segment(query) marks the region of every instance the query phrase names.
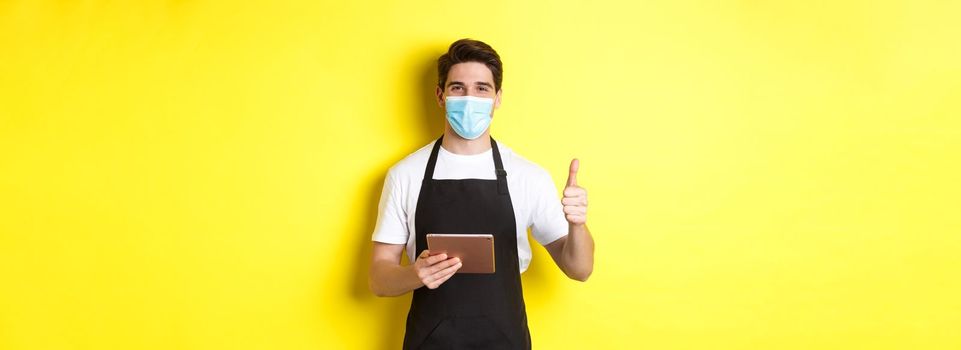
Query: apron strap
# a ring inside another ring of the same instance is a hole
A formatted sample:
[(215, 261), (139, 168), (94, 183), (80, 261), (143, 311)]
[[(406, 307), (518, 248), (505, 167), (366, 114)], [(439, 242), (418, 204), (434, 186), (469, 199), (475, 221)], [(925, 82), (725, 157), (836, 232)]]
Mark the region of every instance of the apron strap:
[(434, 143), (432, 150), (430, 154), (428, 162), (422, 182), (422, 187), (426, 187), (430, 184), (433, 177), (435, 167), (437, 160), (439, 149), (441, 145), (443, 138), (442, 134), (439, 139)]
[[(502, 195), (509, 195), (509, 193), (506, 179), (507, 173), (503, 165), (501, 155), (494, 139), (490, 138), (492, 149), (493, 159), (495, 168), (495, 172), (497, 179), (498, 193)], [(434, 172), (440, 147), (444, 136), (442, 135), (434, 144), (428, 160), (428, 162), (422, 182), (422, 187), (426, 187), (430, 185)]]
[(509, 195), (506, 178), (507, 173), (504, 168), (499, 150), (495, 141), (491, 136), (491, 143), (495, 168), (495, 173), (497, 177), (498, 193), (502, 195)]

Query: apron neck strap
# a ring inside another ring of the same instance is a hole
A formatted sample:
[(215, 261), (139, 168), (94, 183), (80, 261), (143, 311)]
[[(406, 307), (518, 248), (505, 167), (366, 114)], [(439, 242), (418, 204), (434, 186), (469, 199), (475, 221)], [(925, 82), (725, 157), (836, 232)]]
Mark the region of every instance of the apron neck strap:
[[(498, 186), (498, 194), (509, 194), (506, 179), (507, 172), (504, 168), (500, 152), (494, 139), (490, 137), (493, 158)], [(444, 136), (442, 135), (434, 144), (430, 155), (428, 161), (423, 180), (423, 186), (427, 186), (429, 184), (433, 177), (439, 151)]]
[(495, 168), (495, 172), (497, 179), (498, 189), (498, 193), (502, 195), (509, 194), (507, 184), (506, 177), (507, 173), (504, 168), (499, 150), (497, 144), (491, 136), (491, 141), (492, 151)]
[(432, 179), (436, 163), (439, 150), (443, 139), (443, 135), (434, 143), (431, 151), (428, 162), (425, 172), (423, 180), (423, 186), (428, 185)]

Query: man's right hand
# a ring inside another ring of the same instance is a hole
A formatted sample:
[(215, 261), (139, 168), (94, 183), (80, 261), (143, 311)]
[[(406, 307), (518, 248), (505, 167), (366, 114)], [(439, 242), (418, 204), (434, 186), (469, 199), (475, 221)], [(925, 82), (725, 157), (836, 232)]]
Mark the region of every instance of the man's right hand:
[(418, 257), (413, 266), (414, 271), (422, 283), (430, 289), (436, 289), (453, 275), (462, 265), (460, 259), (455, 257), (449, 258), (444, 254), (430, 255), (428, 250), (424, 250)]

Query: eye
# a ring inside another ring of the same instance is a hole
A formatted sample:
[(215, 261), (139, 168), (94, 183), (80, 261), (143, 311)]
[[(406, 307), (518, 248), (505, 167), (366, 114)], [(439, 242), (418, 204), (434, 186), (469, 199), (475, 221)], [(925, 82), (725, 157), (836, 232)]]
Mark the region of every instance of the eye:
[(461, 88), (461, 86), (457, 85), (453, 86), (451, 88), (452, 91), (459, 91)]
[(489, 89), (485, 86), (483, 86), (479, 88), (481, 90), (479, 91), (487, 92), (488, 90)]

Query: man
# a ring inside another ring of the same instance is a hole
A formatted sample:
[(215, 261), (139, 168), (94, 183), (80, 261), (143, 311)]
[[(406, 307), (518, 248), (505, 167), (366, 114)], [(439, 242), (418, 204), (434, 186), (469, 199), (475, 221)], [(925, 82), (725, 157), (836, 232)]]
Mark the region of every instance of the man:
[[(575, 183), (579, 160), (573, 159), (561, 202), (548, 172), (494, 141), (488, 134), (494, 111), (501, 103), (502, 64), (499, 55), (488, 45), (477, 40), (462, 39), (451, 44), (448, 51), (438, 59), (438, 86), (435, 93), (439, 106), (445, 110), (447, 121), (442, 138), (421, 148), (391, 167), (386, 178), (379, 206), (379, 216), (373, 236), (373, 257), (369, 278), (370, 289), (378, 296), (396, 296), (414, 291), (406, 326), (404, 349), (472, 348), (485, 349), (529, 349), (531, 344), (520, 279), (531, 259), (531, 251), (527, 236), (528, 227), (536, 241), (545, 247), (561, 270), (572, 279), (586, 281), (592, 272), (594, 243), (586, 224), (587, 192)], [(426, 233), (490, 233), (494, 235), (495, 274), (457, 274), (462, 262), (444, 254), (431, 255), (426, 246)], [(402, 252), (406, 249), (411, 265), (401, 265)]]

